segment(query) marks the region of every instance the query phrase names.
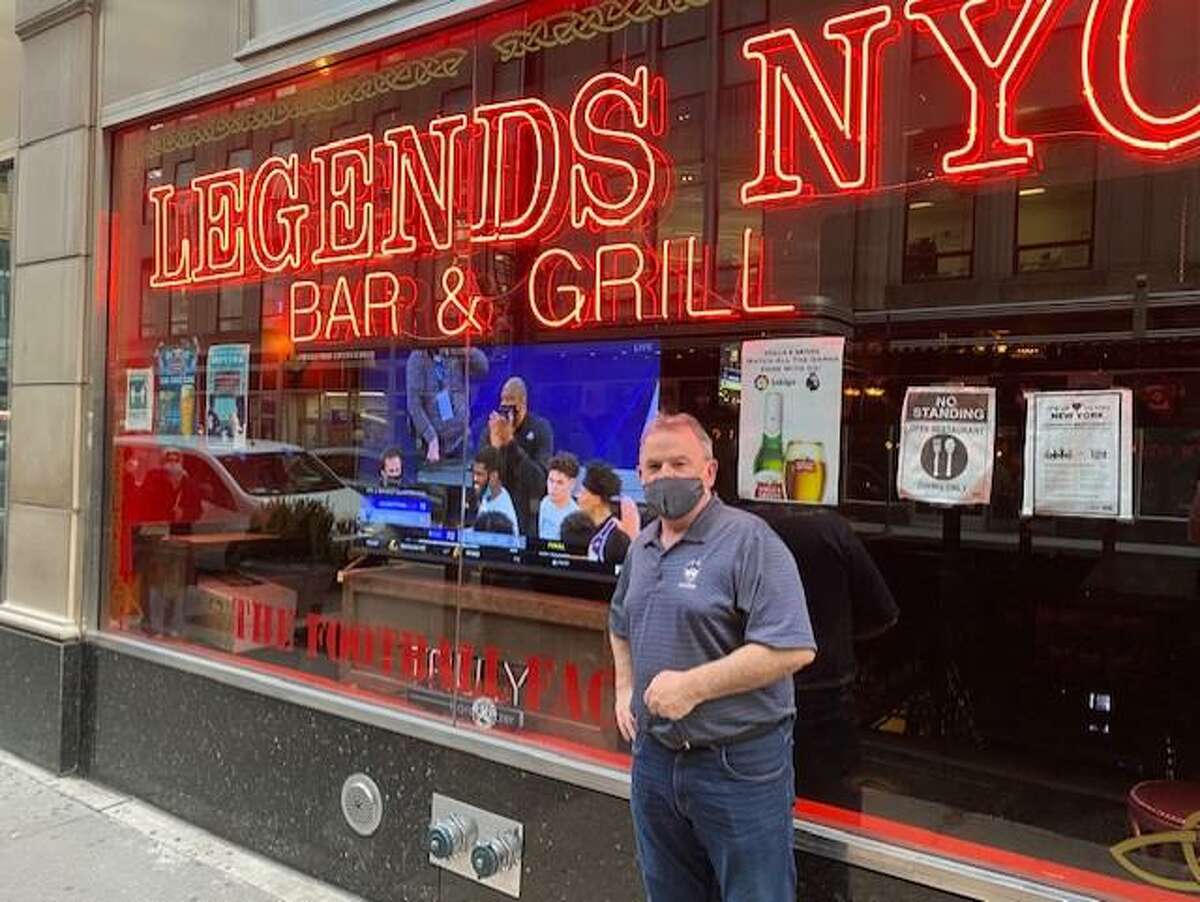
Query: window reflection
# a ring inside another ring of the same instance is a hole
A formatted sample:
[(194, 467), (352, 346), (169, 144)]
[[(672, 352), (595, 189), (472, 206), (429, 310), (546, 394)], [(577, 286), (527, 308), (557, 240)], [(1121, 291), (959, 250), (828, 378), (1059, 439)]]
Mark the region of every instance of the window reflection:
[(1094, 220), (1094, 149), (1070, 144), (1049, 145), (1045, 152), (1044, 171), (1037, 176), (1020, 179), (1017, 189), (1017, 229), (1016, 270), (1023, 273), (1088, 268), (1092, 263)]
[(974, 197), (951, 188), (939, 186), (915, 191), (909, 194), (906, 212), (906, 235), (904, 265), (904, 277), (906, 281), (965, 278), (971, 277), (973, 260)]

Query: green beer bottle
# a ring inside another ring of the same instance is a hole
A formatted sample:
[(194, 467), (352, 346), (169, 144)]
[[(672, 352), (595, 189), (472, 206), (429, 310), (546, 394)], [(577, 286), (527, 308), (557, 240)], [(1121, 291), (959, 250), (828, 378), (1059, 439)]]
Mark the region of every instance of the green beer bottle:
[(763, 431), (761, 445), (754, 462), (755, 497), (767, 500), (784, 500), (784, 476), (785, 466), (782, 437), (783, 403), (782, 393), (769, 391), (764, 398)]

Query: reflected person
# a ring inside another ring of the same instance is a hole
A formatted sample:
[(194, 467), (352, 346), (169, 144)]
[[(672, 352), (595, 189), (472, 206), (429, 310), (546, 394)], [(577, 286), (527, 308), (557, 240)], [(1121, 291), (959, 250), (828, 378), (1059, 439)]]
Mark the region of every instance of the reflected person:
[(833, 511), (816, 509), (789, 513), (771, 523), (795, 559), (805, 588), (808, 609), (821, 653), (813, 665), (795, 675), (797, 718), (795, 732), (796, 795), (858, 811), (861, 807), (861, 792), (854, 782), (860, 759), (860, 744), (853, 689), (857, 669), (854, 642), (880, 635), (896, 623), (900, 612), (890, 589), (871, 556), (846, 519)]
[[(160, 466), (148, 473), (142, 487), (154, 520), (166, 523), (171, 534), (189, 534), (203, 515), (204, 504), (199, 487), (186, 469), (182, 449), (168, 446), (163, 452)], [(148, 587), (148, 629), (153, 634), (164, 634), (179, 637), (183, 632), (186, 589), (178, 569), (164, 564), (164, 559), (160, 558), (147, 564), (145, 577)]]
[(435, 348), (415, 350), (409, 354), (405, 368), (406, 407), (414, 430), (424, 446), (426, 461), (430, 463), (461, 457), (464, 450), (469, 417), (468, 379), (485, 377), (489, 370), (489, 360), (479, 348)]

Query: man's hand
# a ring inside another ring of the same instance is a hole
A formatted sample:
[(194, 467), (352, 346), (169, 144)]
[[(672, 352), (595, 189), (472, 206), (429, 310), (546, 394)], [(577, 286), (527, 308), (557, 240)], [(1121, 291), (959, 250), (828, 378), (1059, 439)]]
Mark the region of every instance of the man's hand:
[(622, 689), (618, 688), (616, 693), (615, 714), (618, 729), (622, 737), (628, 742), (633, 743), (637, 733), (637, 725), (635, 716), (632, 710), (632, 687)]
[(502, 448), (513, 441), (515, 431), (511, 419), (493, 411), (489, 416), (488, 424), (489, 430), (489, 443), (496, 448)]
[(429, 441), (427, 446), (426, 461), (431, 464), (440, 462), (440, 446), (438, 438), (434, 437)]
[(644, 701), (650, 713), (674, 721), (681, 720), (693, 711), (702, 700), (695, 688), (695, 681), (687, 672), (669, 671), (661, 671), (651, 681), (644, 694)]

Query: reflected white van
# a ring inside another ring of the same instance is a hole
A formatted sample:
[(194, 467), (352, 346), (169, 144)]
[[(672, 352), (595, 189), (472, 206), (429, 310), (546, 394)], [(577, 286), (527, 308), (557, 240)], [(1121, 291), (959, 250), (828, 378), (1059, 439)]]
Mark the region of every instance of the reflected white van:
[(187, 518), (192, 522), (206, 526), (245, 529), (256, 511), (274, 501), (317, 501), (329, 507), (339, 522), (358, 518), (362, 499), (358, 492), (348, 487), (318, 458), (299, 446), (269, 441), (248, 441), (243, 447), (201, 436), (128, 435), (115, 438), (116, 453), (126, 484), (139, 484), (150, 474), (163, 467), (163, 457), (170, 452), (179, 452), (187, 479), (199, 490), (200, 510)]

